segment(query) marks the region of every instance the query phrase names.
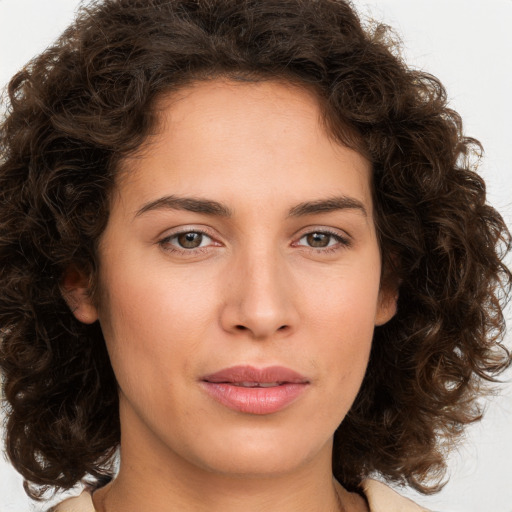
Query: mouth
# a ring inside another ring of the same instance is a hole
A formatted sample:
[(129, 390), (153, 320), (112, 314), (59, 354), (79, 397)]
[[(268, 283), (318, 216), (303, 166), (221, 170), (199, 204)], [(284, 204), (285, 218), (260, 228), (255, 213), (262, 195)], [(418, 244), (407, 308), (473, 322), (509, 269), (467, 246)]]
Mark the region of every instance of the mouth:
[(204, 377), (201, 381), (203, 387), (210, 397), (222, 405), (236, 411), (248, 414), (262, 415), (275, 413), (287, 407), (302, 395), (309, 385), (309, 379), (288, 368), (276, 366), (259, 369), (249, 366), (234, 366)]
[(233, 382), (231, 383), (227, 382), (225, 383), (240, 387), (251, 388), (266, 388), (275, 387), (286, 384), (286, 382)]
[(226, 383), (248, 387), (274, 387), (288, 383), (299, 384), (307, 383), (308, 379), (294, 370), (281, 366), (272, 366), (259, 369), (252, 366), (235, 366), (226, 368), (212, 374), (205, 376), (202, 380), (206, 382), (215, 383)]

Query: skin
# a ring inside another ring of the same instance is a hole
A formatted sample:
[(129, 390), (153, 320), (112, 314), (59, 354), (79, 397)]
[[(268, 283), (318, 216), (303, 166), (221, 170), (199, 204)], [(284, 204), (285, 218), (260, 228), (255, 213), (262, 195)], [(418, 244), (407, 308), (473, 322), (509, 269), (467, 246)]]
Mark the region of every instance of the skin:
[[(374, 223), (370, 184), (371, 165), (362, 155), (333, 141), (324, 130), (316, 97), (307, 90), (279, 82), (239, 83), (217, 80), (196, 84), (159, 102), (160, 127), (137, 156), (125, 161), (112, 200), (110, 219), (100, 244), (100, 298), (93, 302), (87, 293), (86, 276), (68, 277), (64, 289), (78, 319), (88, 324), (99, 319), (120, 389), (121, 463), (119, 475), (109, 486), (93, 494), (97, 511), (260, 511), (299, 512), (367, 510), (363, 498), (346, 492), (331, 476), (332, 435), (354, 401), (366, 370), (374, 327), (386, 322), (395, 314), (394, 294), (380, 289), (381, 261)], [(260, 368), (279, 364), (305, 375), (310, 383), (297, 400), (275, 414), (259, 415), (234, 411), (212, 399), (201, 387), (201, 377), (240, 363)], [(230, 216), (184, 210), (161, 199), (170, 196), (216, 201), (229, 210)], [(327, 211), (297, 211), (297, 205), (336, 198), (345, 198), (341, 205)], [(184, 233), (204, 232), (199, 248), (189, 249), (180, 246)]]

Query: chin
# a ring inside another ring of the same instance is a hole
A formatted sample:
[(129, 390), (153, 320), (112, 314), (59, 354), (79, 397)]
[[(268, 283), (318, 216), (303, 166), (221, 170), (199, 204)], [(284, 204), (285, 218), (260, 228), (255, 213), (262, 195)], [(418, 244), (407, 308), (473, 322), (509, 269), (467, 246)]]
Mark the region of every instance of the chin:
[(306, 465), (321, 454), (325, 453), (330, 462), (332, 450), (332, 437), (327, 440), (309, 440), (302, 435), (301, 429), (296, 428), (294, 433), (287, 432), (288, 435), (275, 435), (269, 438), (261, 435), (248, 435), (232, 436), (228, 444), (223, 440), (211, 440), (206, 451), (202, 455), (196, 454), (196, 463), (208, 471), (236, 477), (259, 477), (283, 475), (297, 470)]

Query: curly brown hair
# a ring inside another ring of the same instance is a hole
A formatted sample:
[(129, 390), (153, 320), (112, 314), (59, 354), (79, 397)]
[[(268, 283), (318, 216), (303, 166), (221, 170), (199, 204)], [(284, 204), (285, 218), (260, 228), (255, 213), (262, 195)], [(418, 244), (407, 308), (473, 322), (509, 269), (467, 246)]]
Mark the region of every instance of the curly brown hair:
[(109, 473), (119, 438), (117, 387), (99, 324), (85, 325), (77, 321), (61, 296), (60, 281), (67, 268), (85, 270), (96, 284), (98, 242), (109, 217), (109, 200), (119, 165), (156, 128), (155, 100), (194, 81), (223, 77), (238, 80), (284, 79), (314, 90), (321, 101), (327, 126), (334, 138), (363, 152), (373, 163), (373, 193), (385, 278), (401, 283), (397, 316), (375, 331), (368, 370), (354, 405), (335, 434), (333, 473), (347, 489), (356, 489), (362, 478), (377, 471), (391, 481), (407, 483), (425, 493), (437, 489), (445, 471), (445, 448), (461, 434), (463, 426), (481, 417), (476, 398), (510, 362), (510, 353), (501, 345), (504, 329), (503, 309), (512, 277), (502, 258), (510, 248), (510, 235), (499, 213), (486, 203), (484, 182), (474, 171), (471, 155), (480, 150), (478, 141), (463, 136), (461, 118), (447, 106), (446, 91), (435, 77), (406, 67), (384, 25), (364, 30), (352, 6), (344, 0), (107, 0), (81, 8), (76, 20), (53, 46), (29, 63), (8, 85), (7, 114), (0, 127), (0, 366), (8, 413), (6, 447), (13, 465), (26, 479), (26, 491), (35, 498), (46, 488), (69, 488), (84, 477), (99, 485)]

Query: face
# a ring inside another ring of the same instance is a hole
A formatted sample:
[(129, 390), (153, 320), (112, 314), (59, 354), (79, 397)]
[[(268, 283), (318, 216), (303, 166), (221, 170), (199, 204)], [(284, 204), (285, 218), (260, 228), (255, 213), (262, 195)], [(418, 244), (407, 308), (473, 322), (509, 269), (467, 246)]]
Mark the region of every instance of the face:
[(138, 155), (125, 162), (111, 205), (111, 215), (99, 248), (101, 296), (97, 306), (78, 298), (77, 317), (85, 322), (100, 321), (120, 390), (122, 446), (134, 442), (142, 452), (212, 472), (242, 474), (286, 472), (321, 459), (330, 463), (333, 433), (348, 411), (361, 384), (368, 360), (374, 326), (386, 322), (394, 313), (394, 304), (380, 288), (381, 262), (373, 218), (369, 162), (359, 154), (332, 141), (322, 127), (317, 101), (310, 92), (282, 83), (235, 84), (221, 80), (196, 84), (160, 102), (161, 128)]

